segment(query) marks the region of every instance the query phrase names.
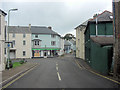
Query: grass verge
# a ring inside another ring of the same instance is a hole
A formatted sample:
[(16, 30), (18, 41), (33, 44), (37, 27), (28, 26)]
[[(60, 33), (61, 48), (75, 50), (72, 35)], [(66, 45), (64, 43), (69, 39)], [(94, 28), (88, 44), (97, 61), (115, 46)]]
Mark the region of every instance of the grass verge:
[(13, 64), (13, 68), (17, 67), (23, 65), (19, 63), (21, 62), (14, 62)]

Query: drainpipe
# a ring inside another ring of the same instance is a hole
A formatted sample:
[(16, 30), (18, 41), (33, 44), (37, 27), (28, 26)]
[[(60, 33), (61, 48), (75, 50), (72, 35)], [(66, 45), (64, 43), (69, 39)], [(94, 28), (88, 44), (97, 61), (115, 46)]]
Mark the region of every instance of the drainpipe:
[(96, 16), (96, 37), (98, 34), (98, 25), (97, 27), (98, 21)]

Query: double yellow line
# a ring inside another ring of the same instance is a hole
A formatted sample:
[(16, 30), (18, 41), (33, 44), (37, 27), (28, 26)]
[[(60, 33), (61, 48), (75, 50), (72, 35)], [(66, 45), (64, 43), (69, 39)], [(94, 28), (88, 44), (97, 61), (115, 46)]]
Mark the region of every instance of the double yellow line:
[(76, 63), (81, 70), (83, 69), (80, 65), (76, 59), (75, 61)]
[(34, 67), (22, 74), (18, 77), (13, 80), (4, 86), (3, 85), (2, 90), (6, 88), (19, 79), (25, 75), (29, 72), (31, 71), (39, 65), (37, 65)]
[(84, 68), (85, 69), (92, 73), (104, 78), (109, 80), (118, 84), (120, 84), (120, 82), (117, 81), (107, 77), (95, 72), (91, 70), (86, 69), (85, 67), (81, 67), (81, 65), (79, 64), (77, 60), (75, 60), (76, 63), (81, 70)]

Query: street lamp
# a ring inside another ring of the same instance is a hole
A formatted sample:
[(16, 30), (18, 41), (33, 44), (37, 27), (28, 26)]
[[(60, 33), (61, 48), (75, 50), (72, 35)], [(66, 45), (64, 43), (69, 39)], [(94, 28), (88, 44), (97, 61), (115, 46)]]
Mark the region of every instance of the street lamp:
[(9, 31), (8, 33), (9, 29), (9, 25), (10, 17), (10, 12), (13, 11), (17, 11), (19, 9), (10, 9), (8, 12), (8, 25), (7, 29), (8, 39), (8, 44), (7, 49), (8, 47), (7, 51), (7, 55), (8, 53), (7, 58), (7, 68), (9, 69), (10, 68), (9, 64), (10, 56), (10, 50), (9, 37)]

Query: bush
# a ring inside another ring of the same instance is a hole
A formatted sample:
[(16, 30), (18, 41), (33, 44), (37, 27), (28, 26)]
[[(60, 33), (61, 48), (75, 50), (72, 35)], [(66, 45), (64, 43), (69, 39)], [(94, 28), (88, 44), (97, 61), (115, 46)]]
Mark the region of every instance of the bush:
[(24, 60), (22, 60), (18, 63), (23, 64), (24, 62)]

